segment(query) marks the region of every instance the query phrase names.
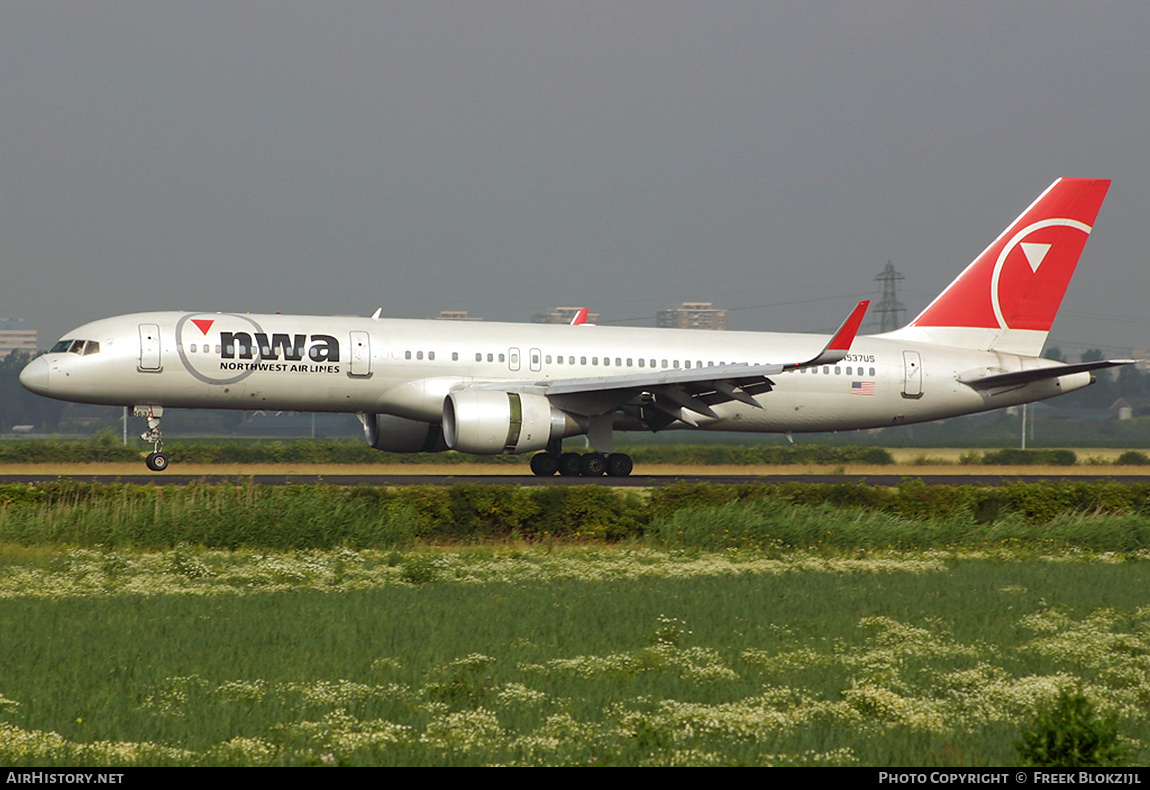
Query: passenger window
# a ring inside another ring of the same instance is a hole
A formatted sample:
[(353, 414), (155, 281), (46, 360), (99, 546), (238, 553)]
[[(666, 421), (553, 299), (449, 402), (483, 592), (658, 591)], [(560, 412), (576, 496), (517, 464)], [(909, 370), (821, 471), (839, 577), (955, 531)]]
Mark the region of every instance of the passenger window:
[(674, 360), (673, 362), (673, 366), (676, 370), (677, 369), (681, 366), (679, 360)]
[(405, 352), (405, 359), (410, 360), (412, 357), (412, 352), (409, 350)]
[(877, 375), (875, 373), (875, 368), (871, 367), (870, 369), (869, 367), (869, 375), (873, 377), (873, 376)]
[(454, 361), (458, 361), (459, 356), (457, 352), (452, 352), (452, 360)]
[(582, 365), (586, 365), (587, 363), (587, 359), (585, 356), (581, 356), (580, 359), (580, 364)]
[(590, 363), (594, 366), (598, 366), (598, 357), (592, 357), (592, 363)]
[(830, 371), (830, 370), (829, 366), (824, 366), (822, 370), (823, 374), (825, 375), (829, 375)]
[(842, 372), (840, 367), (839, 366), (835, 366), (834, 371), (835, 369), (835, 375), (841, 375)]
[(423, 351), (417, 351), (416, 354), (416, 359), (418, 360), (422, 360), (424, 355)]
[(643, 367), (645, 367), (645, 360), (641, 357), (638, 362), (638, 366), (642, 368)]
[(626, 363), (628, 367), (634, 366), (633, 365), (633, 359), (631, 358), (627, 358), (627, 362)]
[(604, 366), (610, 366), (611, 362), (610, 358), (608, 357), (604, 357), (603, 362)]
[(428, 359), (430, 360), (434, 360), (435, 358), (435, 353), (436, 352), (432, 351), (428, 353)]
[(546, 355), (545, 358), (545, 364), (550, 364), (552, 363), (552, 359), (551, 355)]
[(482, 360), (482, 354), (480, 353), (476, 353), (475, 356), (475, 361), (477, 362), (481, 362)]
[(845, 371), (848, 376), (852, 375), (852, 367), (848, 366)]
[(616, 358), (615, 361), (615, 365), (617, 366), (621, 366), (622, 362), (621, 358)]
[(662, 362), (662, 366), (663, 368), (667, 368), (668, 366), (668, 361), (665, 359), (663, 359)]
[[(488, 353), (487, 356), (487, 362), (493, 362), (494, 360), (494, 356), (492, 353)], [(501, 359), (502, 361), (502, 356)]]

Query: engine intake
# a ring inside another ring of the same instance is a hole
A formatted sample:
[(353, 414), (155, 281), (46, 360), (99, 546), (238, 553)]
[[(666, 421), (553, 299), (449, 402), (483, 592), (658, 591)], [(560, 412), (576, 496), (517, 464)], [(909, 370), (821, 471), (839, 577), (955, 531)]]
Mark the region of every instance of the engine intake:
[(493, 390), (474, 390), (450, 393), (445, 400), (443, 415), (443, 433), (449, 448), (463, 452), (488, 455), (501, 454), (520, 454), (544, 449), (552, 439), (583, 433), (584, 429), (568, 414), (552, 406), (545, 396)]
[(358, 414), (357, 416), (363, 424), (365, 437), (369, 445), (378, 450), (401, 453), (426, 452), (440, 452), (448, 449), (440, 425), (390, 415), (376, 414)]

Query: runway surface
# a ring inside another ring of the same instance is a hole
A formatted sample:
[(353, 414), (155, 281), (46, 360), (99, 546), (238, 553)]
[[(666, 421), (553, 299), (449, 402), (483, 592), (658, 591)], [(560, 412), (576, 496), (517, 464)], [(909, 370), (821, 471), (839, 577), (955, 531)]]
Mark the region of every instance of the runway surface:
[(1150, 475), (1095, 475), (1059, 474), (1027, 475), (982, 474), (970, 475), (941, 474), (935, 475), (911, 474), (851, 475), (847, 474), (743, 475), (635, 475), (628, 477), (555, 477), (544, 478), (520, 474), (493, 475), (329, 474), (187, 475), (164, 473), (160, 474), (16, 474), (0, 475), (0, 483), (36, 484), (66, 478), (83, 482), (168, 485), (187, 485), (193, 483), (222, 483), (272, 485), (302, 485), (320, 483), (342, 486), (366, 485), (371, 486), (451, 485), (460, 484), (537, 486), (542, 485), (595, 485), (617, 487), (650, 488), (682, 482), (687, 483), (744, 484), (749, 483), (839, 483), (896, 486), (905, 478), (917, 479), (928, 485), (965, 485), (994, 486), (1017, 482), (1114, 482), (1123, 484), (1150, 483)]

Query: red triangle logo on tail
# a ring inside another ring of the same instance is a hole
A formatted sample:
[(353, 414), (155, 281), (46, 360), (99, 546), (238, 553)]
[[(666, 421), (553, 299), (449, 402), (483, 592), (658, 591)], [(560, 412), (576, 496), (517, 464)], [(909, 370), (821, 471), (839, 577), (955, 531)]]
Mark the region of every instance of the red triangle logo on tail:
[(196, 325), (204, 335), (207, 335), (208, 331), (214, 323), (214, 320), (210, 319), (192, 319), (192, 323)]

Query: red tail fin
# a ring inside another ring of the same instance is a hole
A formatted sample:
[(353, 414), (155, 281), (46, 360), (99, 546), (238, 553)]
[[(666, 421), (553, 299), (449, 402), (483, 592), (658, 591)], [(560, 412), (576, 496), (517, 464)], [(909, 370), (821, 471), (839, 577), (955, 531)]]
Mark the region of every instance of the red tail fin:
[(1111, 181), (1107, 180), (1062, 178), (1056, 181), (949, 285), (901, 334), (914, 335), (909, 329), (920, 328), (935, 342), (1037, 355), (1051, 326)]

